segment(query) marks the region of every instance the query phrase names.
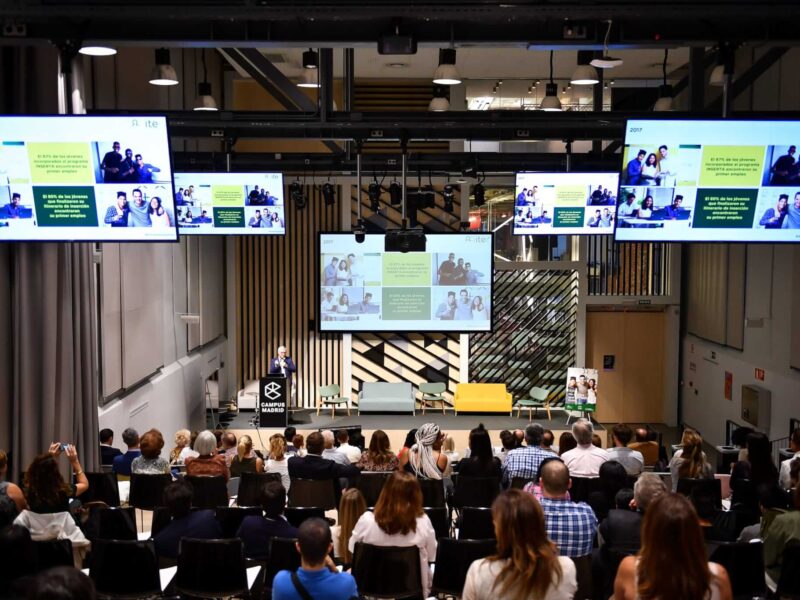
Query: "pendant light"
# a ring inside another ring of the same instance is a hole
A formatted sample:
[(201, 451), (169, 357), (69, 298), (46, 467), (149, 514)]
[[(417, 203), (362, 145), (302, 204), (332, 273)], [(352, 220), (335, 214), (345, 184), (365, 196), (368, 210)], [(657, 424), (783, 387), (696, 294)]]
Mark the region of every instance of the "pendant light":
[(541, 110), (551, 112), (562, 111), (562, 107), (561, 102), (558, 97), (558, 87), (553, 78), (553, 65), (554, 51), (551, 50), (549, 62), (550, 68), (550, 82), (546, 84), (546, 92), (539, 107)]

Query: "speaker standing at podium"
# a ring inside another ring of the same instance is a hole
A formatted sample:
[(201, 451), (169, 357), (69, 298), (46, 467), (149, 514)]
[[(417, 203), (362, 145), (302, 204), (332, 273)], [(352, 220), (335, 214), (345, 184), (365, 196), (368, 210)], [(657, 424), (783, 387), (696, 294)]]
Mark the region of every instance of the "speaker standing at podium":
[(287, 380), (287, 387), (290, 393), (289, 406), (295, 406), (295, 391), (293, 375), (296, 371), (296, 366), (292, 360), (287, 354), (287, 350), (285, 346), (278, 347), (278, 356), (270, 361), (269, 374), (283, 374)]

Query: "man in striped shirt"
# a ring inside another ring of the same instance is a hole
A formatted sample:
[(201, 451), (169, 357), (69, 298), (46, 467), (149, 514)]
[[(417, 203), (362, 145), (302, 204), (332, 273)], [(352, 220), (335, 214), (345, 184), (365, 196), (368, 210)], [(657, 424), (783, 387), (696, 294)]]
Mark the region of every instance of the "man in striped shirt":
[(597, 520), (590, 506), (582, 502), (575, 503), (568, 499), (567, 492), (571, 484), (569, 471), (564, 463), (558, 460), (551, 460), (542, 466), (540, 482), (543, 496), (540, 502), (544, 512), (548, 537), (558, 546), (560, 555), (574, 558), (591, 555), (594, 536), (597, 529)]

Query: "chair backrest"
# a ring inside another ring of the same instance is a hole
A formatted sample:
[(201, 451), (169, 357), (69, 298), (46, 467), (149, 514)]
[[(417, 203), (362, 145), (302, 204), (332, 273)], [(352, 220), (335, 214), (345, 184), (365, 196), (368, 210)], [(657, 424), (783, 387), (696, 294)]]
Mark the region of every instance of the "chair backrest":
[(87, 538), (91, 540), (137, 540), (137, 534), (135, 508), (131, 506), (121, 507), (92, 506), (90, 510), (88, 520), (82, 527)]
[(448, 516), (448, 509), (445, 507), (426, 507), (423, 509), (429, 518), (433, 526), (437, 539), (443, 537), (450, 537), (450, 522)]
[(444, 393), (446, 389), (446, 384), (443, 382), (434, 382), (432, 383), (423, 383), (419, 384), (418, 388), (421, 393), (426, 394), (435, 395)]
[(58, 566), (74, 566), (74, 562), (71, 539), (55, 539), (54, 540), (38, 541), (33, 542), (34, 551), (37, 557), (36, 561), (38, 570), (42, 570)]
[(179, 541), (178, 565), (175, 581), (175, 589), (179, 594), (207, 598), (214, 598), (244, 594), (248, 592), (244, 553), (242, 541), (238, 538), (210, 540), (190, 538), (184, 538)]
[(240, 484), (241, 479), (240, 475), (235, 477), (230, 477), (226, 485), (229, 496), (233, 497), (238, 496), (238, 492)]
[(240, 480), (236, 502), (238, 506), (246, 507), (247, 506), (261, 506), (261, 496), (264, 485), (270, 481), (276, 481), (281, 482), (281, 477), (279, 473), (242, 473)]
[(530, 395), (531, 399), (543, 402), (547, 400), (549, 396), (550, 392), (546, 389), (539, 387), (535, 386), (530, 389)]
[(436, 561), (436, 567), (434, 571), (432, 588), (435, 593), (460, 596), (463, 590), (467, 572), (472, 562), (496, 553), (496, 542), (492, 540), (467, 540), (441, 539), (438, 543)]
[(154, 510), (156, 507), (163, 506), (163, 493), (165, 488), (173, 480), (170, 474), (159, 474), (155, 475), (147, 474), (132, 474), (130, 480), (130, 496), (129, 503), (135, 507), (144, 510)]
[(587, 600), (592, 598), (593, 589), (592, 574), (592, 558), (590, 554), (585, 556), (571, 558), (576, 568), (577, 589), (574, 600)]
[(428, 507), (445, 507), (444, 482), (441, 480), (418, 478), (422, 490), (423, 500), (423, 506)]
[(490, 507), (500, 491), (500, 483), (499, 479), (492, 477), (469, 477), (459, 476), (455, 484), (454, 495), (454, 502), (455, 506), (464, 507)]
[(511, 484), (511, 489), (523, 489), (528, 483), (534, 480), (531, 478), (517, 477), (513, 477)]
[(171, 518), (168, 509), (162, 505), (153, 509), (151, 528), (151, 537), (154, 537), (171, 522)]
[(461, 510), (461, 523), (458, 534), (458, 539), (461, 540), (471, 539), (476, 540), (495, 538), (495, 531), (492, 519), (491, 508), (471, 507), (467, 507)]
[(572, 484), (569, 491), (571, 500), (574, 502), (587, 502), (591, 489), (593, 478), (577, 477), (571, 477)]
[(141, 541), (135, 540), (98, 540), (93, 543), (89, 573), (99, 595), (118, 598), (139, 598), (161, 594), (161, 586), (158, 563), (154, 542), (150, 539)]
[(80, 500), (84, 505), (90, 502), (103, 502), (109, 506), (114, 507), (120, 506), (120, 499), (117, 474), (112, 472), (85, 472), (89, 485), (88, 490), (80, 496)]
[(236, 535), (245, 517), (250, 516), (260, 516), (263, 510), (259, 507), (217, 507), (215, 510), (215, 516), (221, 527), (223, 537), (228, 538), (234, 538)]
[(677, 489), (677, 493), (684, 495), (689, 497), (694, 489), (703, 489), (703, 491), (712, 493), (714, 497), (715, 508), (722, 509), (721, 496), (721, 482), (717, 479), (701, 479), (683, 478), (678, 480)]
[(730, 580), (734, 597), (754, 597), (764, 595), (767, 590), (764, 572), (763, 544), (759, 542), (746, 543), (735, 542), (719, 544), (708, 560), (722, 565), (727, 570)]
[(224, 477), (220, 475), (214, 476), (192, 476), (186, 475), (185, 480), (193, 486), (192, 506), (202, 509), (213, 509), (219, 507), (228, 505), (227, 485)]
[(265, 591), (272, 589), (273, 580), (279, 571), (283, 570), (296, 571), (301, 565), (301, 561), (300, 556), (295, 547), (296, 540), (286, 538), (272, 537), (269, 543), (269, 554), (264, 569), (264, 585)]
[(392, 472), (373, 472), (363, 471), (356, 482), (356, 487), (361, 492), (365, 499), (367, 506), (375, 506), (385, 483), (392, 474)]
[(352, 573), (357, 583), (359, 593), (364, 596), (383, 598), (423, 598), (422, 578), (419, 554), (419, 549), (415, 546), (404, 547), (378, 546), (357, 542), (353, 553)]
[(794, 543), (790, 543), (784, 549), (782, 554), (780, 576), (777, 585), (777, 589), (775, 597), (781, 598), (785, 597), (796, 598), (800, 597), (800, 544)]
[(296, 507), (315, 507), (330, 510), (337, 508), (335, 489), (335, 484), (333, 479), (318, 480), (302, 479), (298, 479), (292, 478), (289, 493), (289, 506)]
[(329, 385), (321, 386), (318, 391), (320, 397), (325, 398), (339, 396), (340, 392), (340, 388), (338, 384), (331, 384)]
[(302, 523), (302, 522), (310, 518), (325, 518), (325, 509), (314, 507), (287, 507), (285, 510), (284, 515), (289, 523), (297, 529)]

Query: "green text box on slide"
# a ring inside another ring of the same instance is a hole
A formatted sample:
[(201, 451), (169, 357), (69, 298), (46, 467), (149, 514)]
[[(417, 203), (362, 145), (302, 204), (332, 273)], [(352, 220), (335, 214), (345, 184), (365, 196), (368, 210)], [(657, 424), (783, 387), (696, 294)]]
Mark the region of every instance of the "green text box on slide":
[(699, 186), (704, 187), (727, 186), (752, 187), (759, 187), (761, 182), (762, 166), (765, 159), (765, 146), (704, 146), (702, 152), (702, 163)]
[(245, 227), (244, 213), (244, 209), (240, 208), (218, 208), (217, 206), (213, 207), (214, 227), (225, 228), (240, 228)]
[(416, 288), (384, 288), (382, 292), (382, 320), (421, 320), (428, 321), (431, 317), (431, 287), (418, 287)]
[(555, 200), (558, 205), (563, 206), (585, 206), (587, 198), (587, 189), (586, 185), (558, 185), (556, 188), (556, 196)]
[(88, 143), (55, 142), (32, 142), (27, 144), (31, 181), (34, 185), (39, 184), (93, 184), (95, 180), (90, 155), (90, 148)]
[(693, 227), (698, 228), (726, 228), (747, 229), (752, 228), (758, 193), (758, 189), (715, 189), (698, 189), (696, 200)]
[(98, 227), (98, 220), (94, 188), (90, 186), (38, 186), (33, 188), (33, 194), (38, 227)]
[(393, 252), (384, 254), (382, 260), (382, 280), (384, 286), (426, 286), (431, 285), (431, 255), (427, 253), (405, 253)]
[(214, 206), (243, 206), (245, 202), (244, 191), (242, 185), (212, 185), (212, 202)]
[(584, 212), (584, 208), (573, 208), (555, 207), (554, 212), (554, 227), (557, 228), (561, 227), (568, 228), (583, 227)]

